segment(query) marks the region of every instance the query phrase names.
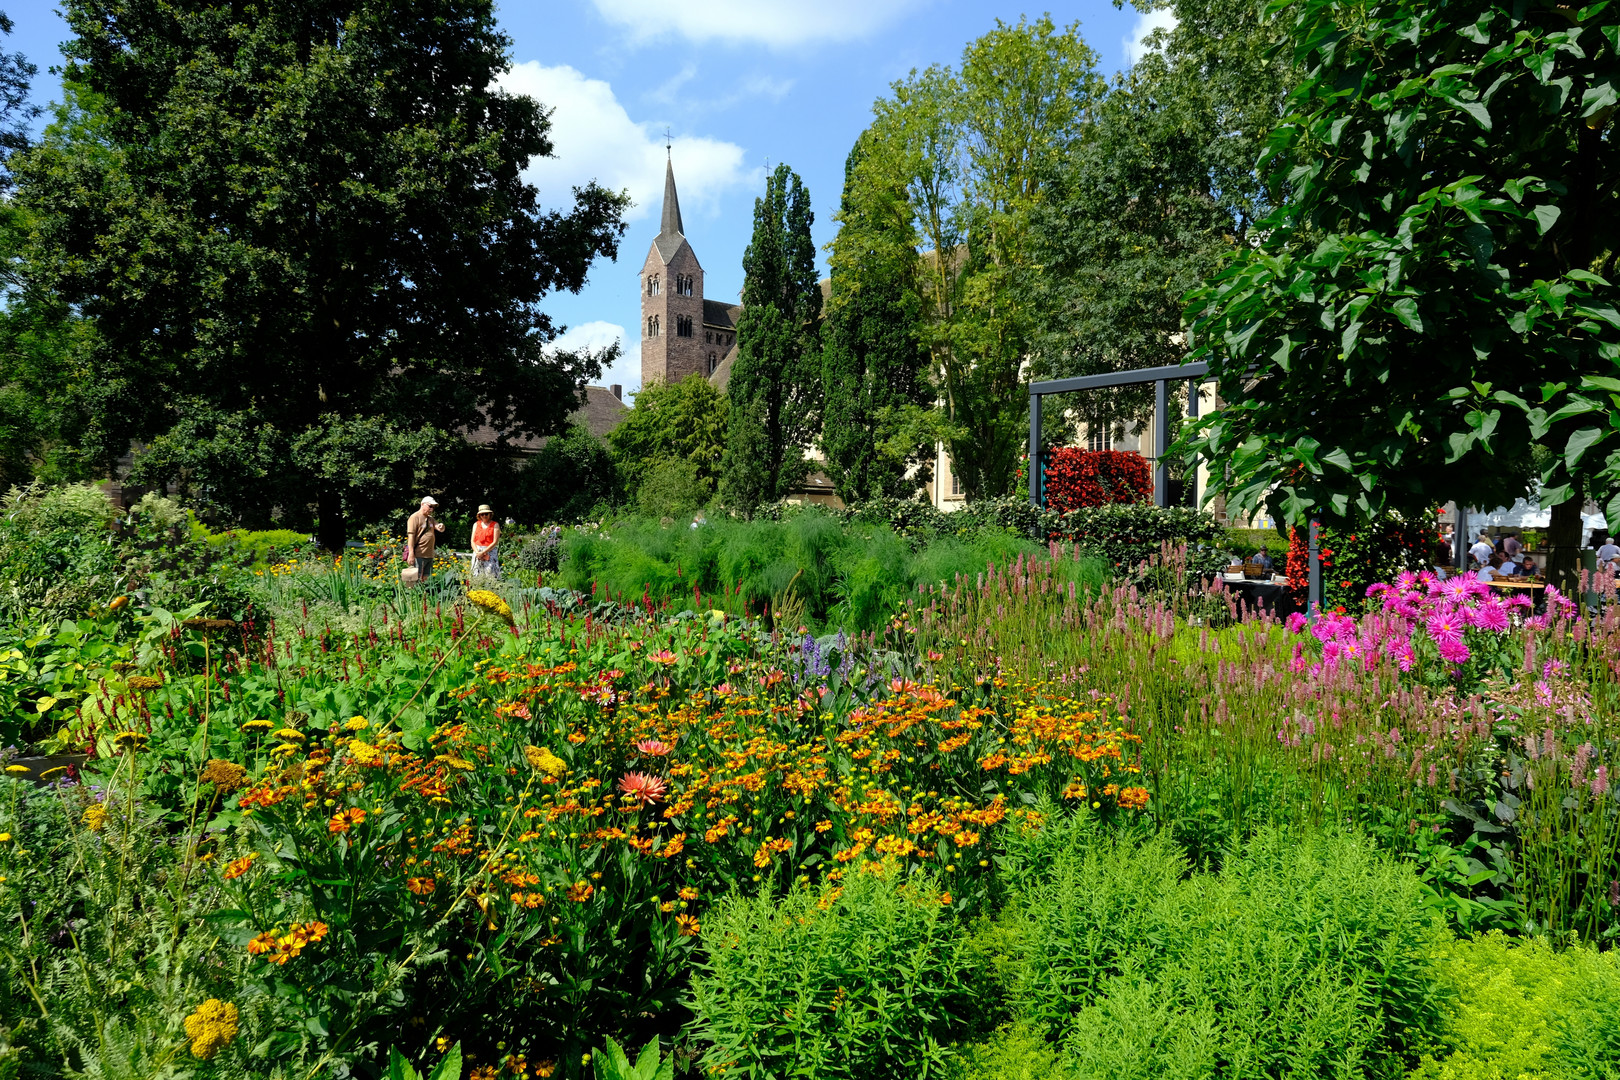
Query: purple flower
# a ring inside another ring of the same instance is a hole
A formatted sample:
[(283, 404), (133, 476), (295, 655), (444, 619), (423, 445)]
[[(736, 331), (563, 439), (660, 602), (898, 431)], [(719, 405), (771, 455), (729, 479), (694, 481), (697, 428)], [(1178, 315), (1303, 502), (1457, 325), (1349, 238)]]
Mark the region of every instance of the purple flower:
[(1288, 632), (1294, 634), (1298, 634), (1302, 632), (1308, 624), (1308, 621), (1304, 615), (1296, 612), (1288, 615), (1285, 621), (1285, 625)]

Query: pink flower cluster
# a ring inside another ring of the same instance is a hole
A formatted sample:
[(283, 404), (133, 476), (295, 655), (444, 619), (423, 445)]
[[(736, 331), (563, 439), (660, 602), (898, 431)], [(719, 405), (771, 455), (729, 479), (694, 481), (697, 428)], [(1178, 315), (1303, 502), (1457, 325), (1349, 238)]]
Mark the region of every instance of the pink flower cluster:
[[(1336, 667), (1342, 662), (1359, 662), (1370, 671), (1382, 655), (1407, 672), (1416, 662), (1415, 644), (1424, 638), (1433, 643), (1442, 661), (1457, 666), (1470, 660), (1469, 633), (1505, 634), (1512, 624), (1515, 609), (1530, 610), (1532, 601), (1520, 593), (1504, 598), (1471, 574), (1442, 580), (1431, 572), (1415, 573), (1402, 573), (1393, 584), (1379, 583), (1368, 587), (1368, 597), (1382, 597), (1381, 609), (1358, 619), (1333, 613), (1319, 616), (1313, 626), (1301, 615), (1290, 615), (1287, 628), (1298, 635), (1306, 629), (1321, 643), (1321, 661), (1310, 666), (1301, 647), (1296, 646), (1294, 667), (1297, 672), (1309, 667), (1313, 674)], [(1548, 614), (1526, 617), (1526, 626), (1545, 626), (1552, 618), (1573, 615), (1575, 606), (1550, 585), (1546, 591)]]

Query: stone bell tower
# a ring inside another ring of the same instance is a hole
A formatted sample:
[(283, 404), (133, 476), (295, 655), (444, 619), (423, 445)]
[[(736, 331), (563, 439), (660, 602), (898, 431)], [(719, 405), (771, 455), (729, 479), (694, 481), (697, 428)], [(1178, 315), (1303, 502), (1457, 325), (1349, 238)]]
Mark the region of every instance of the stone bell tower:
[(642, 386), (657, 382), (676, 382), (693, 373), (708, 374), (701, 336), (703, 332), (703, 271), (684, 233), (671, 161), (667, 161), (660, 231), (651, 246), (640, 275)]

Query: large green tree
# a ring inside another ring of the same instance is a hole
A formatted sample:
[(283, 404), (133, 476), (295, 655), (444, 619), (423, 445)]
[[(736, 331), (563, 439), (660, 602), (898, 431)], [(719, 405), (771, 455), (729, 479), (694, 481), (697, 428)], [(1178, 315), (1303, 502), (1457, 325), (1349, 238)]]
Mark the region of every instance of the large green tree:
[(1095, 71), (1096, 56), (1079, 35), (1078, 24), (1059, 30), (1049, 18), (1004, 24), (968, 45), (958, 70), (935, 66), (894, 84), (891, 95), (875, 103), (871, 151), (858, 164), (850, 186), (857, 202), (883, 198), (897, 187), (906, 191), (916, 246), (923, 256), (921, 283), (923, 333), (948, 426), (951, 463), (970, 499), (1006, 494), (1012, 486), (1024, 444), (1027, 368), (1035, 322), (1019, 282), (1034, 266), (1029, 242), (1031, 213), (1048, 197), (1047, 180), (1088, 130), (1093, 109), (1106, 87)]
[(1263, 244), (1241, 254), (1190, 303), (1199, 355), (1208, 358), (1227, 404), (1186, 439), (1187, 451), (1227, 465), (1212, 484), (1240, 508), (1269, 503), (1279, 517), (1297, 523), (1313, 514), (1363, 520), (1387, 508), (1419, 511), (1450, 498), (1472, 505), (1498, 505), (1524, 493), (1533, 439), (1551, 444), (1539, 498), (1553, 509), (1553, 566), (1568, 582), (1585, 494), (1615, 492), (1620, 455), (1594, 449), (1615, 439), (1620, 369), (1620, 290), (1613, 284), (1620, 222), (1620, 158), (1613, 134), (1620, 23), (1612, 2), (1576, 7), (1547, 1), (1423, 3), (1416, 0), (1299, 0), (1279, 9), (1304, 74), (1289, 117), (1274, 132), (1263, 163), (1280, 207), (1265, 223)]
[(928, 355), (921, 341), (920, 259), (915, 247), (905, 189), (897, 186), (886, 193), (869, 189), (861, 199), (852, 188), (858, 162), (869, 149), (869, 137), (863, 135), (847, 159), (845, 192), (837, 219), (841, 227), (831, 246), (831, 289), (824, 331), (822, 373), (825, 399), (821, 445), (836, 492), (847, 504), (880, 496), (905, 497), (930, 481), (933, 449), (928, 422), (933, 395), (926, 378)]
[[(1186, 354), (1183, 295), (1215, 271), (1222, 257), (1248, 243), (1254, 225), (1269, 210), (1266, 191), (1254, 164), (1280, 116), (1294, 77), (1292, 66), (1275, 48), (1282, 32), (1251, 0), (1162, 0), (1138, 4), (1142, 10), (1171, 10), (1177, 22), (1149, 36), (1147, 52), (1114, 84), (1096, 109), (1090, 137), (1076, 142), (1048, 179), (1049, 195), (1032, 213), (1030, 270), (1020, 280), (1036, 324), (1032, 347), (1041, 376), (1064, 377), (1174, 364)], [(1074, 419), (1116, 425), (1147, 420), (1152, 407), (1151, 386), (1048, 398), (1045, 430), (1058, 438), (1071, 437)]]
[(821, 412), (820, 345), (821, 294), (816, 271), (810, 197), (799, 176), (783, 163), (768, 177), (765, 195), (756, 200), (753, 233), (744, 255), (743, 311), (737, 322), (737, 354), (727, 388), (730, 405), (723, 483), (725, 500), (746, 511), (782, 498), (802, 482), (808, 469), (803, 452), (819, 433)]
[(136, 475), (151, 483), (178, 479), (229, 516), (246, 521), (317, 516), (323, 543), (341, 544), (349, 517), (373, 519), (411, 500), (462, 447), (462, 433), (485, 422), (504, 434), (560, 431), (599, 358), (547, 353), (558, 329), (536, 305), (551, 289), (579, 289), (594, 258), (616, 253), (625, 198), (592, 185), (576, 190), (570, 210), (543, 212), (520, 172), (532, 157), (551, 153), (545, 108), (494, 83), (508, 65), (508, 40), (496, 27), (491, 0), (314, 0), (222, 6), (197, 0), (154, 5), (127, 0), (67, 0), (66, 80), (89, 119), (57, 125), (45, 142), (15, 160), (21, 199), (38, 220), (31, 277), (96, 322), (84, 398), (92, 421), (87, 444), (108, 467), (138, 441)]

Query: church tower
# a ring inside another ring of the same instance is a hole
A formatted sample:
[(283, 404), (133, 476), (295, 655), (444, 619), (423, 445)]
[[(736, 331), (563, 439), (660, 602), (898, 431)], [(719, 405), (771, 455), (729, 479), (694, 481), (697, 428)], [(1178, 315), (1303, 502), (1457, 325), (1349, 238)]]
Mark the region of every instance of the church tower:
[(642, 386), (658, 381), (674, 383), (693, 373), (711, 374), (701, 336), (704, 332), (703, 271), (684, 233), (671, 162), (666, 162), (666, 179), (660, 227), (640, 273)]

